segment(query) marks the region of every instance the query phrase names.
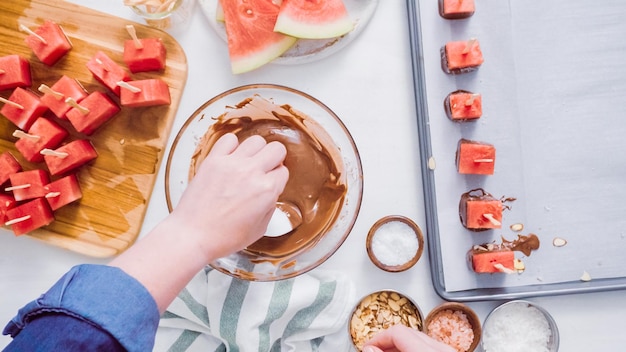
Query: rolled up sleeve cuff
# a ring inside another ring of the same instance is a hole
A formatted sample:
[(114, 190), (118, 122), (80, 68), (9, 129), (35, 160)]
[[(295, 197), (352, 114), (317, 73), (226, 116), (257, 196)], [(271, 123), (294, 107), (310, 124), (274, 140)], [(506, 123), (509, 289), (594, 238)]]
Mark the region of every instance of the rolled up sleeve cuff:
[(142, 284), (119, 268), (102, 265), (81, 265), (74, 267), (38, 299), (29, 303), (18, 311), (17, 316), (10, 321), (4, 329), (3, 334), (15, 337), (31, 321), (41, 314), (50, 313), (62, 313), (84, 320), (108, 332), (113, 336), (129, 351), (144, 351), (153, 349), (155, 335), (159, 320), (158, 308), (153, 298)]

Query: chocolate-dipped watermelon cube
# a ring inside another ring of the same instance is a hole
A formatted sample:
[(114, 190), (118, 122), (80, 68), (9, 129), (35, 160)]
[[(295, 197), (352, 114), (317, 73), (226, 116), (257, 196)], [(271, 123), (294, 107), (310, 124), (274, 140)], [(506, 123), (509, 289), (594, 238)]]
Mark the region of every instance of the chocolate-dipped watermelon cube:
[(515, 269), (515, 261), (514, 252), (509, 250), (499, 250), (491, 251), (473, 250), (471, 254), (472, 268), (476, 273), (513, 273)]
[(462, 195), (459, 204), (459, 214), (462, 225), (468, 229), (474, 231), (478, 231), (501, 228), (502, 224), (503, 203), (484, 190), (479, 188), (470, 191)]
[(459, 140), (456, 155), (456, 164), (458, 172), (462, 174), (494, 175), (496, 156), (496, 149), (492, 144), (464, 139)]
[(82, 198), (82, 194), (76, 174), (71, 174), (50, 183), (44, 188), (49, 192), (44, 196), (53, 211)]
[(449, 42), (441, 49), (442, 59), (442, 69), (447, 73), (455, 74), (471, 72), (479, 68), (484, 61), (483, 55), (478, 40), (473, 38), (466, 41), (457, 41)]
[(165, 68), (166, 60), (166, 49), (160, 38), (143, 38), (145, 39), (130, 40), (126, 40), (124, 44), (124, 50), (123, 59), (126, 64), (132, 73), (163, 70)]
[(0, 186), (6, 182), (10, 179), (10, 175), (22, 171), (22, 167), (17, 160), (11, 153), (7, 151), (0, 154)]
[(120, 111), (120, 109), (117, 104), (110, 99), (107, 95), (96, 90), (80, 102), (79, 106), (73, 108), (67, 112), (66, 116), (77, 131), (85, 134), (90, 135), (99, 127)]
[(439, 12), (442, 17), (448, 19), (460, 19), (467, 18), (473, 15), (475, 11), (475, 5), (474, 0), (439, 0), (438, 4), (439, 6)]
[(457, 90), (457, 91), (450, 93), (446, 98), (444, 102), (444, 106), (447, 116), (453, 121), (459, 122), (475, 120), (482, 116), (482, 95), (462, 90)]
[(0, 109), (0, 113), (22, 130), (28, 130), (36, 119), (44, 114), (48, 109), (46, 105), (42, 103), (39, 97), (31, 91), (18, 87), (13, 91), (5, 105)]
[(87, 91), (85, 89), (77, 80), (64, 75), (50, 87), (46, 87), (45, 85), (40, 85), (39, 90), (44, 94), (41, 99), (42, 103), (46, 105), (56, 116), (63, 119), (67, 112), (73, 107), (67, 102), (69, 97), (70, 99), (78, 103), (88, 95)]
[(65, 129), (55, 122), (45, 117), (40, 117), (35, 121), (26, 133), (20, 130), (13, 132), (13, 136), (20, 138), (15, 143), (16, 148), (24, 157), (27, 160), (34, 163), (43, 161), (43, 156), (39, 153), (44, 149), (55, 149), (69, 134)]
[(116, 82), (132, 80), (129, 74), (125, 69), (110, 58), (102, 51), (98, 51), (87, 63), (87, 67), (97, 81), (98, 81), (118, 96), (120, 95), (120, 88)]
[(145, 80), (139, 80), (124, 82), (121, 86), (121, 90), (120, 101), (122, 106), (135, 107), (141, 107), (161, 105), (168, 105), (171, 103), (171, 99), (168, 85), (162, 79), (147, 79)]
[(0, 224), (5, 224), (3, 223), (7, 220), (6, 219), (5, 215), (8, 210), (14, 208), (17, 203), (17, 202), (13, 197), (12, 195), (5, 193), (0, 193)]
[(44, 150), (40, 153), (44, 154), (44, 160), (52, 176), (65, 174), (95, 159), (98, 155), (95, 149), (89, 140), (79, 139), (68, 143), (54, 150)]
[(28, 87), (32, 84), (31, 77), (30, 64), (27, 60), (16, 54), (8, 55), (9, 56), (0, 57), (0, 90), (12, 89), (18, 87)]
[(47, 192), (44, 187), (50, 182), (48, 173), (44, 170), (38, 169), (33, 169), (35, 170), (24, 171), (12, 174), (10, 177), (11, 187), (6, 188), (7, 191), (12, 191), (14, 197), (16, 201), (22, 201), (37, 198), (44, 197)]
[(43, 198), (37, 198), (8, 210), (5, 217), (5, 225), (11, 227), (15, 235), (20, 235), (25, 234), (42, 227), (50, 224), (55, 220), (54, 215), (47, 201)]
[(25, 40), (26, 44), (30, 47), (34, 54), (45, 64), (49, 66), (53, 65), (66, 54), (71, 50), (72, 46), (71, 42), (62, 29), (58, 24), (47, 19), (42, 25), (35, 29), (33, 34), (28, 35)]

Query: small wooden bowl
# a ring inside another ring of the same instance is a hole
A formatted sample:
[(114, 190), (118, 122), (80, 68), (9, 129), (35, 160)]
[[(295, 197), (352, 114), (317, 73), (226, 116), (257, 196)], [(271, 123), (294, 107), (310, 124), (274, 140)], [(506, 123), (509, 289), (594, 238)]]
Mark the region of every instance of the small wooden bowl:
[(424, 332), (428, 334), (429, 325), (438, 314), (446, 310), (463, 312), (466, 316), (472, 328), (474, 334), (474, 338), (470, 347), (466, 352), (472, 352), (476, 349), (480, 342), (482, 334), (481, 322), (478, 316), (471, 308), (464, 304), (456, 302), (445, 302), (431, 310), (424, 321)]
[[(366, 247), (368, 255), (372, 262), (379, 268), (388, 272), (399, 272), (407, 270), (417, 263), (423, 253), (424, 241), (423, 233), (418, 225), (410, 219), (406, 217), (398, 215), (389, 215), (378, 220), (369, 230), (366, 240)], [(399, 265), (388, 265), (383, 263), (376, 257), (372, 248), (372, 241), (374, 236), (380, 227), (383, 225), (394, 221), (402, 222), (407, 225), (412, 229), (416, 236), (418, 241), (418, 249), (412, 258), (408, 261)]]

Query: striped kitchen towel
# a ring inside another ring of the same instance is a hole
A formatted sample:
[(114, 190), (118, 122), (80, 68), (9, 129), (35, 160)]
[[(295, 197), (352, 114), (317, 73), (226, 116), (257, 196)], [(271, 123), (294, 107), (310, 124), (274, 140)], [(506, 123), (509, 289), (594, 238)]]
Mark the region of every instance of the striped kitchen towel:
[(291, 279), (273, 282), (254, 282), (235, 279), (216, 270), (208, 269), (197, 274), (170, 306), (161, 318), (156, 338), (154, 351), (178, 352), (183, 351), (278, 352), (299, 351), (351, 351), (351, 343), (347, 327), (347, 321), (354, 302), (354, 286), (344, 273), (316, 270)]

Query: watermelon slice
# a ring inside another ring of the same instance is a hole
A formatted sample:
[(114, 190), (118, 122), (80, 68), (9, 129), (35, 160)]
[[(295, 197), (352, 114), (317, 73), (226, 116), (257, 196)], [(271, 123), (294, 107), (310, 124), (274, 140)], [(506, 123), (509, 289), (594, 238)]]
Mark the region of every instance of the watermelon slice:
[(120, 87), (116, 84), (121, 81), (129, 81), (131, 78), (128, 72), (105, 54), (104, 52), (98, 51), (86, 64), (87, 67), (97, 81), (98, 81), (118, 96), (120, 95)]
[(76, 107), (67, 112), (66, 116), (77, 131), (85, 134), (90, 135), (99, 127), (120, 111), (120, 108), (105, 94), (96, 90), (80, 102), (80, 108)]
[(56, 116), (63, 119), (65, 115), (72, 107), (65, 101), (69, 98), (73, 99), (74, 101), (78, 103), (87, 96), (87, 92), (83, 86), (75, 79), (63, 75), (60, 79), (55, 82), (52, 86), (46, 89), (44, 85), (40, 86), (39, 89), (44, 94), (41, 99), (42, 103), (48, 107)]
[(448, 19), (460, 19), (467, 18), (473, 15), (475, 11), (475, 5), (474, 0), (439, 0), (438, 2), (439, 12), (442, 17)]
[(0, 185), (4, 184), (4, 183), (10, 179), (10, 175), (22, 171), (22, 168), (20, 164), (10, 152), (3, 152), (0, 156)]
[(19, 152), (30, 162), (39, 162), (43, 161), (43, 156), (39, 153), (45, 148), (51, 149), (55, 148), (70, 134), (62, 127), (48, 118), (39, 117), (32, 125), (28, 132), (29, 133), (17, 133), (12, 134), (20, 139), (14, 143)]
[(0, 57), (0, 90), (4, 90), (19, 87), (29, 87), (31, 84), (31, 76), (30, 65), (27, 60), (16, 54)]
[(509, 250), (501, 250), (503, 251), (498, 251), (476, 252), (472, 253), (472, 268), (477, 273), (490, 273), (509, 272), (513, 272), (514, 268), (514, 260), (515, 262), (514, 252)]
[(60, 26), (54, 22), (47, 20), (31, 34), (25, 38), (25, 42), (31, 49), (36, 56), (45, 64), (49, 66), (53, 65), (72, 49), (72, 45), (68, 38)]
[(470, 72), (479, 68), (484, 61), (483, 55), (478, 41), (473, 38), (466, 41), (458, 41), (448, 42), (442, 49), (442, 67), (445, 72), (455, 74)]
[(162, 79), (146, 79), (127, 82), (127, 84), (122, 85), (122, 88), (120, 96), (120, 103), (122, 106), (135, 107), (142, 107), (160, 105), (168, 105), (171, 103), (171, 99), (168, 85)]
[(72, 174), (59, 179), (48, 184), (45, 188), (48, 192), (45, 197), (53, 211), (82, 198), (82, 193), (76, 175)]
[(7, 103), (0, 109), (0, 113), (22, 130), (28, 130), (36, 119), (45, 113), (48, 109), (45, 104), (43, 104), (38, 96), (31, 91), (18, 87), (13, 91), (8, 100), (14, 104)]
[(160, 38), (146, 38), (137, 40), (141, 43), (141, 47), (137, 47), (134, 39), (124, 41), (124, 48), (123, 59), (126, 64), (132, 73), (163, 70), (166, 65), (166, 49)]
[(232, 73), (237, 74), (253, 70), (268, 63), (281, 55), (295, 43), (297, 39), (274, 31), (280, 7), (271, 0), (258, 0), (254, 1), (238, 0), (219, 0), (223, 9)]
[(274, 29), (275, 31), (298, 38), (315, 39), (319, 39), (339, 37), (348, 33), (354, 29), (354, 23), (351, 19), (342, 0), (283, 0)]
[(16, 236), (28, 233), (34, 230), (49, 224), (55, 220), (54, 215), (47, 202), (44, 198), (38, 198), (8, 210), (6, 213), (5, 225), (10, 225), (13, 231)]
[(53, 151), (45, 150), (41, 153), (45, 153), (44, 160), (52, 176), (63, 174), (73, 170), (94, 159), (98, 156), (95, 149), (89, 140), (80, 139), (82, 140), (75, 140), (58, 148)]
[(444, 104), (447, 115), (451, 120), (460, 122), (464, 121), (475, 120), (482, 116), (482, 95), (463, 90), (459, 90), (449, 94), (445, 99)]
[(494, 175), (496, 156), (496, 148), (491, 144), (464, 139), (460, 139), (458, 143), (456, 158), (457, 171), (462, 174)]
[(11, 190), (16, 201), (20, 201), (43, 197), (48, 192), (43, 188), (50, 182), (48, 173), (45, 171), (40, 169), (36, 169), (32, 170), (15, 173), (10, 176), (11, 186), (5, 190)]
[(10, 194), (0, 193), (0, 224), (4, 224), (6, 220), (6, 213), (8, 210), (14, 208), (17, 203), (15, 200)]

